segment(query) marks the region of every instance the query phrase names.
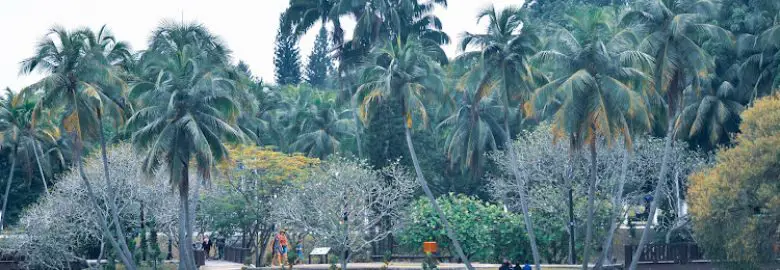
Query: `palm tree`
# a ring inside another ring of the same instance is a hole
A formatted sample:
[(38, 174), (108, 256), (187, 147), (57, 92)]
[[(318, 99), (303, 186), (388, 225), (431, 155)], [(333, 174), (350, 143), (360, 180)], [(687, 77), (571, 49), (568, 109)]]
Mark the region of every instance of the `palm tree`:
[(400, 102), (407, 145), (417, 175), (417, 179), (438, 215), (459, 256), (469, 269), (473, 269), (447, 219), (435, 199), (425, 179), (414, 149), (411, 132), (415, 122), (421, 122), (424, 126), (428, 121), (428, 114), (426, 108), (426, 101), (442, 95), (444, 83), (441, 78), (440, 61), (444, 53), (439, 46), (427, 46), (417, 38), (410, 38), (403, 42), (397, 37), (394, 42), (389, 42), (381, 46), (376, 46), (372, 51), (363, 69), (362, 80), (356, 94), (362, 101), (359, 114), (364, 121), (368, 121), (373, 111), (371, 106), (385, 99), (394, 99)]
[(315, 24), (319, 22), (321, 26), (321, 31), (326, 28), (327, 22), (332, 22), (334, 27), (332, 39), (333, 45), (340, 46), (344, 39), (344, 31), (340, 24), (341, 17), (347, 15), (351, 10), (349, 5), (351, 1), (335, 0), (291, 0), (288, 8), (286, 12), (287, 18), (290, 22), (294, 23), (295, 33), (300, 36), (312, 28)]
[(222, 77), (227, 59), (227, 49), (201, 25), (165, 23), (155, 31), (151, 41), (152, 46), (145, 54), (146, 61), (143, 74), (131, 89), (131, 97), (135, 97), (139, 108), (128, 122), (128, 128), (133, 129), (132, 141), (138, 147), (144, 150), (143, 169), (150, 175), (163, 166), (168, 171), (171, 183), (178, 187), (180, 201), (179, 234), (180, 269), (195, 269), (191, 240), (192, 226), (189, 203), (190, 169), (192, 158), (199, 177), (208, 181), (211, 169), (218, 161), (228, 158), (228, 152), (224, 145), (225, 141), (239, 141), (244, 135), (234, 126), (238, 113), (238, 106), (231, 96), (233, 84)]
[(632, 118), (641, 119), (649, 125), (649, 115), (647, 115), (643, 96), (635, 90), (631, 83), (650, 79), (638, 67), (649, 67), (652, 63), (652, 57), (634, 49), (637, 29), (617, 27), (616, 16), (611, 10), (599, 9), (579, 9), (570, 18), (573, 30), (560, 29), (555, 33), (559, 40), (554, 41), (549, 50), (540, 51), (533, 58), (543, 64), (551, 64), (554, 78), (547, 84), (535, 90), (532, 106), (535, 111), (551, 108), (556, 110), (553, 116), (553, 131), (558, 138), (568, 133), (572, 143), (571, 147), (576, 151), (584, 145), (589, 145), (591, 166), (588, 184), (588, 213), (586, 223), (586, 235), (582, 269), (588, 269), (593, 226), (594, 197), (597, 171), (596, 146), (600, 137), (611, 141), (622, 134), (629, 146), (631, 137), (628, 133), (627, 119)]
[[(480, 46), (480, 51), (465, 54), (465, 57), (475, 57), (469, 54), (478, 54), (481, 59), (480, 69), (484, 74), (486, 80), (496, 80), (499, 89), (498, 93), (503, 107), (504, 131), (506, 135), (503, 142), (513, 165), (517, 159), (516, 154), (512, 149), (511, 143), (512, 132), (509, 125), (510, 117), (509, 112), (513, 99), (519, 100), (521, 105), (531, 90), (533, 77), (527, 61), (535, 50), (534, 46), (538, 41), (531, 27), (527, 26), (523, 30), (523, 15), (518, 7), (509, 7), (499, 12), (492, 6), (481, 11), (478, 16), (478, 20), (485, 18), (489, 19), (486, 34), (477, 34), (465, 33), (460, 48), (463, 52), (470, 46)], [(524, 190), (519, 191), (522, 210), (535, 264), (538, 269), (541, 263), (533, 227), (528, 209), (528, 200)], [(518, 183), (522, 183), (520, 174), (515, 166), (512, 166), (514, 176)], [(492, 91), (490, 86), (481, 91)], [(487, 92), (480, 95), (490, 94)]]
[(292, 145), (293, 150), (304, 153), (308, 156), (324, 159), (329, 155), (339, 152), (341, 139), (354, 134), (355, 130), (353, 112), (349, 110), (342, 111), (338, 111), (332, 103), (325, 103), (323, 104), (313, 104), (309, 107), (306, 118), (299, 124), (301, 131), (296, 140)]
[(50, 169), (47, 163), (43, 163), (39, 155), (38, 150), (42, 151), (41, 145), (55, 144), (59, 133), (58, 129), (50, 122), (48, 118), (35, 117), (33, 115), (47, 113), (39, 111), (36, 107), (36, 100), (32, 97), (27, 97), (24, 93), (20, 94), (16, 94), (7, 88), (5, 97), (0, 99), (0, 146), (4, 146), (10, 148), (9, 157), (12, 163), (9, 169), (9, 173), (3, 198), (3, 204), (0, 219), (0, 231), (4, 226), (4, 222), (7, 216), (6, 209), (8, 198), (16, 164), (19, 159), (18, 156), (34, 157), (46, 194), (49, 193), (45, 174), (50, 171), (45, 171), (44, 168)]
[(740, 93), (730, 82), (717, 80), (716, 78), (707, 78), (712, 83), (705, 83), (701, 93), (697, 93), (689, 86), (686, 90), (688, 98), (691, 102), (685, 105), (675, 125), (676, 133), (677, 138), (690, 140), (703, 141), (702, 145), (712, 147), (729, 141), (729, 134), (737, 132), (739, 121), (739, 115), (744, 110), (744, 106), (739, 102), (740, 98)]
[[(501, 125), (501, 117), (503, 116), (502, 105), (490, 95), (485, 95), (487, 91), (478, 91), (478, 86), (461, 89), (463, 96), (455, 111), (438, 125), (437, 129), (445, 129), (445, 151), (451, 165), (459, 164), (461, 170), (469, 172), (472, 180), (479, 180), (483, 176), (485, 163), (485, 155), (490, 151), (498, 150), (498, 143), (505, 141), (506, 134)], [(486, 88), (491, 86), (482, 86)]]
[(755, 35), (749, 34), (740, 35), (737, 41), (737, 55), (746, 59), (737, 65), (738, 78), (740, 83), (738, 86), (742, 92), (747, 93), (751, 104), (758, 98), (771, 92), (775, 87), (780, 86), (780, 81), (776, 75), (780, 69), (780, 20), (776, 20), (773, 25), (762, 32)]
[[(126, 45), (117, 41), (103, 28), (96, 34), (87, 28), (70, 32), (56, 25), (38, 45), (35, 54), (22, 62), (21, 73), (27, 74), (37, 70), (44, 72), (47, 76), (22, 91), (32, 91), (43, 90), (43, 95), (36, 106), (55, 108), (64, 107), (62, 125), (66, 131), (72, 134), (75, 148), (74, 152), (77, 165), (94, 207), (99, 207), (88, 179), (82, 172), (82, 161), (83, 137), (101, 137), (102, 147), (105, 143), (102, 120), (104, 114), (122, 115), (122, 109), (117, 102), (122, 93), (111, 92), (117, 90), (116, 84), (122, 84), (110, 66), (128, 54)], [(100, 219), (101, 227), (125, 265), (130, 269), (136, 269), (128, 248), (120, 222), (114, 222), (113, 234), (104, 219)], [(118, 210), (112, 197), (113, 193), (109, 192), (109, 213), (118, 221)], [(106, 160), (104, 159), (105, 180), (108, 188), (112, 188), (108, 173)], [(104, 158), (106, 151), (102, 151)]]
[[(682, 110), (683, 91), (689, 84), (694, 88), (698, 88), (702, 80), (701, 76), (709, 73), (714, 64), (711, 57), (701, 48), (697, 42), (705, 38), (714, 37), (718, 40), (728, 41), (733, 40), (729, 32), (719, 27), (705, 23), (707, 14), (714, 14), (717, 8), (716, 1), (710, 0), (647, 0), (639, 3), (639, 9), (628, 13), (625, 18), (630, 21), (637, 21), (643, 23), (649, 30), (649, 34), (641, 41), (642, 50), (655, 57), (655, 66), (653, 74), (655, 87), (653, 94), (665, 96), (667, 121), (666, 138), (663, 158), (658, 180), (654, 191), (653, 198), (659, 198), (662, 189), (666, 182), (665, 177), (668, 170), (668, 161), (674, 137), (674, 124)], [(652, 220), (658, 205), (658, 200), (652, 200), (650, 207), (647, 225), (644, 229), (629, 269), (636, 270), (638, 259), (648, 238)]]

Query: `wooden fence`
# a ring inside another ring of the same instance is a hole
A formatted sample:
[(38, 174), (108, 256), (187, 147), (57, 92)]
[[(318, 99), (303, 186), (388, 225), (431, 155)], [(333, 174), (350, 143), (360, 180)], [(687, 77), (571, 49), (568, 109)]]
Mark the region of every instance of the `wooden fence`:
[[(705, 259), (701, 251), (695, 243), (676, 243), (672, 244), (647, 244), (643, 250), (638, 263), (668, 263), (685, 264), (691, 262)], [(633, 254), (638, 246), (635, 245), (625, 245), (625, 265), (630, 265), (633, 258)]]
[(251, 255), (251, 249), (247, 248), (234, 247), (230, 246), (225, 246), (224, 251), (223, 260), (243, 264), (248, 256)]

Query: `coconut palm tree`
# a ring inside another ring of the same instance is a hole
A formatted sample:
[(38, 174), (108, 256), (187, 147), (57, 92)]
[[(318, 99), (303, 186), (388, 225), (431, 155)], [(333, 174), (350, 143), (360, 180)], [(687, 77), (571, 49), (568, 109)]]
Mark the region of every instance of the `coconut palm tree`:
[[(482, 178), (486, 154), (490, 151), (498, 150), (498, 145), (505, 140), (506, 134), (501, 125), (503, 113), (502, 104), (491, 95), (485, 95), (487, 91), (479, 91), (480, 87), (478, 86), (461, 89), (463, 94), (458, 106), (454, 112), (440, 123), (437, 128), (444, 131), (445, 136), (444, 140), (445, 152), (451, 166), (458, 165), (461, 170), (470, 174), (472, 180), (478, 180)], [(483, 83), (490, 83), (482, 80)], [(483, 88), (493, 86), (483, 86)]]
[(768, 94), (780, 85), (780, 80), (777, 75), (780, 68), (780, 20), (776, 19), (773, 25), (767, 29), (755, 35), (749, 34), (740, 35), (737, 41), (737, 55), (746, 59), (737, 65), (737, 71), (740, 84), (736, 86), (741, 90), (739, 91), (747, 94), (747, 98), (751, 104), (758, 98)]
[(321, 30), (326, 28), (326, 26), (330, 21), (333, 25), (332, 43), (336, 46), (342, 45), (344, 38), (344, 30), (341, 25), (341, 18), (349, 14), (353, 7), (351, 1), (335, 0), (291, 0), (288, 8), (286, 12), (288, 20), (294, 24), (295, 33), (300, 36), (310, 30), (315, 24), (320, 23)]
[[(481, 59), (478, 70), (484, 74), (486, 80), (495, 80), (498, 96), (503, 106), (503, 117), (505, 134), (503, 143), (509, 154), (511, 160), (516, 160), (516, 153), (511, 151), (512, 132), (510, 128), (510, 103), (516, 100), (522, 104), (530, 93), (532, 88), (533, 75), (527, 60), (535, 51), (534, 46), (538, 41), (531, 26), (523, 26), (524, 14), (516, 7), (509, 7), (498, 12), (493, 5), (481, 11), (478, 16), (478, 20), (488, 19), (489, 21), (485, 34), (477, 34), (465, 33), (460, 48), (463, 52), (470, 46), (479, 46), (479, 51), (464, 54), (464, 57), (474, 57), (478, 54)], [(538, 269), (541, 263), (532, 223), (528, 209), (528, 200), (524, 190), (519, 191), (523, 215), (535, 265)], [(515, 179), (522, 184), (520, 173), (512, 166)], [(491, 94), (493, 87), (486, 87), (481, 95)]]
[(219, 161), (228, 158), (228, 152), (224, 145), (225, 141), (240, 141), (244, 136), (235, 125), (239, 106), (232, 96), (233, 86), (232, 82), (223, 78), (227, 49), (201, 25), (164, 23), (155, 32), (152, 38), (150, 50), (145, 53), (144, 72), (133, 86), (129, 95), (136, 99), (138, 109), (128, 122), (128, 128), (133, 129), (132, 142), (144, 151), (143, 170), (150, 174), (163, 167), (168, 171), (172, 185), (178, 187), (180, 201), (179, 234), (180, 269), (195, 269), (192, 247), (190, 243), (193, 224), (190, 220), (189, 190), (190, 186), (190, 167), (193, 162), (197, 170), (197, 176), (205, 180), (209, 180), (211, 168)]
[(414, 149), (412, 138), (412, 129), (415, 123), (427, 124), (429, 116), (425, 104), (430, 100), (442, 96), (444, 85), (439, 60), (446, 59), (440, 46), (428, 46), (422, 41), (416, 38), (410, 38), (403, 42), (399, 37), (395, 40), (374, 48), (363, 68), (362, 79), (356, 94), (361, 102), (359, 114), (364, 121), (370, 121), (372, 112), (372, 106), (386, 99), (394, 99), (400, 102), (402, 115), (394, 116), (403, 118), (406, 141), (419, 183), (438, 214), (441, 222), (453, 244), (457, 253), (469, 269), (474, 269), (465, 255), (446, 217), (437, 203), (425, 179)]
[(52, 123), (49, 118), (33, 116), (48, 113), (42, 112), (36, 106), (35, 97), (27, 97), (25, 93), (17, 94), (6, 88), (5, 97), (0, 98), (0, 146), (10, 148), (9, 157), (11, 164), (3, 198), (3, 204), (0, 219), (0, 230), (4, 227), (4, 222), (7, 217), (6, 208), (15, 167), (20, 157), (35, 158), (29, 163), (36, 163), (46, 194), (48, 194), (48, 186), (45, 175), (51, 173), (49, 163), (39, 157), (44, 154), (41, 145), (48, 145), (55, 144), (60, 132)]
[[(83, 168), (81, 158), (84, 138), (92, 138), (99, 137), (103, 146), (105, 142), (102, 126), (103, 115), (123, 115), (120, 101), (121, 93), (116, 93), (121, 83), (111, 65), (128, 54), (126, 45), (117, 41), (102, 27), (99, 32), (95, 33), (88, 29), (80, 29), (72, 32), (55, 25), (45, 38), (40, 41), (33, 56), (22, 62), (21, 73), (27, 74), (37, 70), (47, 74), (44, 78), (22, 91), (44, 91), (37, 106), (52, 108), (64, 108), (62, 126), (67, 133), (72, 133), (76, 163), (94, 206), (99, 207), (88, 179), (81, 172)], [(101, 228), (116, 250), (122, 261), (129, 269), (135, 269), (132, 254), (128, 249), (121, 223), (114, 222), (114, 232), (112, 232), (105, 221), (101, 219)], [(109, 192), (109, 213), (118, 221), (118, 210), (112, 198), (113, 193)], [(109, 189), (112, 187), (107, 168), (105, 171), (105, 180)], [(108, 165), (104, 158), (104, 168)]]
[[(638, 3), (638, 8), (624, 16), (625, 20), (643, 23), (648, 28), (649, 34), (640, 42), (641, 49), (654, 57), (655, 61), (655, 67), (653, 73), (653, 79), (655, 87), (650, 89), (657, 95), (665, 96), (667, 121), (666, 138), (663, 158), (658, 180), (654, 191), (653, 198), (659, 198), (662, 189), (666, 182), (665, 177), (668, 170), (668, 161), (674, 137), (674, 124), (682, 110), (683, 90), (689, 86), (698, 89), (704, 76), (712, 70), (714, 63), (706, 51), (701, 48), (698, 41), (708, 38), (713, 38), (733, 44), (733, 38), (729, 32), (717, 26), (705, 22), (710, 14), (716, 14), (717, 2), (713, 0), (646, 0)], [(629, 269), (636, 270), (638, 259), (649, 236), (651, 226), (645, 226)], [(651, 223), (658, 205), (658, 200), (652, 200), (650, 207), (647, 225)]]
[(739, 102), (741, 93), (730, 82), (718, 80), (715, 78), (707, 78), (712, 83), (704, 83), (700, 93), (695, 93), (696, 91), (689, 86), (685, 91), (689, 97), (685, 98), (689, 101), (682, 110), (679, 118), (675, 125), (676, 133), (676, 137), (680, 139), (703, 141), (701, 144), (710, 148), (728, 142), (730, 134), (738, 131), (739, 117), (740, 113), (744, 110), (744, 106)]
[(338, 111), (332, 103), (324, 103), (320, 104), (312, 104), (308, 110), (307, 115), (299, 125), (301, 127), (301, 131), (296, 140), (291, 146), (294, 151), (304, 153), (308, 156), (323, 159), (332, 154), (336, 153), (340, 150), (341, 140), (353, 135), (355, 131), (355, 127), (353, 113), (351, 110)]
[(560, 39), (551, 43), (551, 49), (541, 51), (534, 56), (534, 60), (553, 69), (553, 80), (535, 90), (532, 107), (536, 111), (552, 108), (556, 110), (552, 118), (554, 136), (561, 137), (567, 134), (571, 137), (572, 147), (576, 151), (586, 144), (589, 148), (591, 165), (588, 183), (588, 210), (583, 261), (583, 270), (588, 268), (593, 226), (594, 196), (596, 187), (597, 155), (596, 145), (601, 138), (611, 141), (621, 135), (627, 140), (626, 145), (630, 145), (631, 136), (627, 134), (627, 118), (642, 119), (648, 126), (650, 122), (643, 96), (632, 84), (638, 81), (650, 81), (640, 67), (650, 67), (653, 61), (651, 56), (633, 49), (636, 44), (638, 29), (618, 27), (616, 14), (610, 10), (586, 8), (575, 10), (571, 17), (572, 30), (560, 29), (554, 34)]

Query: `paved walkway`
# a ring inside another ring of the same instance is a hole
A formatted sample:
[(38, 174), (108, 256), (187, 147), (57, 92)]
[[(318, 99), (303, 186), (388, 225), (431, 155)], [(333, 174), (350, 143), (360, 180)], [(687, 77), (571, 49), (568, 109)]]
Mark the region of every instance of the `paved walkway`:
[(238, 270), (242, 269), (243, 265), (241, 264), (231, 262), (214, 260), (207, 260), (205, 265), (200, 267), (200, 270)]

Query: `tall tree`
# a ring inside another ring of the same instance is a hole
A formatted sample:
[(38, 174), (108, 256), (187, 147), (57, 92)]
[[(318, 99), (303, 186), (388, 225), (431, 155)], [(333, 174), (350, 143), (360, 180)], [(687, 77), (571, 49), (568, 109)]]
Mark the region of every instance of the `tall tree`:
[(542, 64), (552, 64), (554, 78), (547, 84), (537, 89), (531, 106), (537, 110), (554, 110), (553, 123), (553, 132), (559, 137), (568, 135), (575, 152), (587, 144), (590, 154), (590, 171), (587, 183), (588, 197), (588, 210), (582, 269), (587, 269), (590, 258), (593, 228), (593, 217), (598, 167), (596, 147), (601, 138), (611, 141), (621, 135), (626, 139), (626, 146), (630, 145), (631, 137), (628, 133), (627, 119), (631, 118), (640, 119), (649, 126), (650, 121), (642, 94), (635, 90), (633, 82), (650, 80), (640, 68), (651, 66), (653, 61), (651, 56), (636, 50), (636, 29), (618, 27), (616, 14), (612, 10), (589, 8), (574, 10), (571, 18), (572, 30), (560, 29), (555, 34), (560, 39), (553, 42), (549, 50), (540, 51), (534, 58)]
[(762, 269), (777, 258), (773, 248), (777, 243), (780, 220), (780, 187), (778, 183), (778, 168), (780, 168), (780, 140), (780, 94), (756, 100), (755, 105), (742, 113), (743, 121), (740, 126), (742, 133), (737, 136), (736, 146), (717, 153), (717, 161), (714, 166), (691, 175), (691, 185), (688, 191), (694, 230), (698, 242), (705, 250), (708, 258), (717, 263), (723, 263), (726, 269)]
[[(59, 135), (59, 130), (53, 122), (51, 112), (35, 106), (39, 97), (28, 92), (15, 93), (6, 87), (6, 93), (4, 98), (0, 98), (0, 133), (5, 134), (0, 137), (0, 144), (12, 148), (17, 146), (17, 152), (11, 154), (12, 163), (16, 161), (16, 155), (21, 153), (23, 158), (30, 159), (28, 164), (35, 163), (45, 193), (49, 195), (48, 184), (46, 175), (51, 175), (51, 165), (48, 161), (50, 156), (59, 159), (60, 163), (65, 162), (56, 155), (48, 155), (43, 150), (45, 146), (56, 145)], [(29, 172), (27, 177), (32, 177), (33, 172)], [(2, 212), (4, 216), (6, 212), (4, 208)], [(57, 153), (56, 149), (50, 153)], [(6, 220), (6, 216), (1, 219)], [(11, 166), (11, 170), (15, 169)], [(29, 160), (22, 160), (24, 162)]]
[(3, 197), (3, 202), (0, 217), (0, 230), (4, 229), (8, 218), (7, 204), (15, 170), (19, 161), (23, 162), (28, 161), (30, 157), (35, 157), (34, 161), (28, 163), (36, 163), (45, 191), (48, 195), (48, 188), (43, 167), (49, 167), (42, 163), (38, 153), (40, 145), (56, 143), (56, 139), (59, 135), (57, 129), (46, 118), (36, 122), (33, 116), (42, 113), (36, 106), (36, 100), (26, 97), (25, 93), (17, 94), (6, 88), (5, 97), (0, 98), (0, 147), (9, 148), (8, 157), (11, 163)]
[(204, 181), (209, 180), (211, 170), (216, 163), (229, 156), (223, 142), (241, 140), (244, 136), (234, 124), (238, 114), (238, 106), (231, 93), (234, 84), (223, 78), (229, 52), (217, 37), (213, 36), (206, 28), (198, 24), (163, 23), (153, 34), (150, 49), (144, 56), (147, 62), (139, 79), (133, 86), (130, 93), (139, 108), (128, 122), (128, 128), (133, 129), (132, 142), (144, 151), (143, 170), (150, 174), (162, 167), (169, 172), (172, 185), (178, 187), (180, 208), (179, 219), (179, 253), (182, 260), (179, 269), (196, 269), (191, 245), (193, 226), (190, 217), (189, 191), (190, 187), (190, 167), (193, 158), (198, 178)]
[(316, 38), (313, 50), (308, 58), (308, 61), (306, 71), (306, 81), (311, 85), (317, 88), (324, 88), (327, 84), (329, 73), (333, 68), (331, 58), (328, 54), (329, 51), (328, 34), (326, 27), (322, 27), (319, 32)]
[(369, 120), (372, 112), (372, 106), (384, 99), (394, 98), (399, 102), (401, 115), (393, 115), (403, 119), (406, 141), (418, 180), (428, 198), (439, 216), (440, 220), (453, 244), (457, 253), (468, 269), (474, 269), (465, 255), (446, 217), (438, 205), (425, 179), (416, 154), (411, 135), (415, 123), (427, 124), (429, 116), (425, 105), (431, 98), (441, 97), (444, 84), (441, 78), (440, 60), (445, 59), (444, 53), (440, 47), (427, 45), (421, 40), (417, 38), (410, 38), (402, 42), (400, 37), (394, 41), (388, 42), (382, 46), (376, 46), (372, 51), (363, 69), (363, 78), (357, 94), (362, 100), (360, 114), (364, 120)]
[[(477, 95), (488, 96), (495, 88), (499, 89), (497, 93), (503, 107), (504, 142), (505, 148), (509, 152), (510, 160), (516, 160), (516, 154), (511, 146), (512, 138), (512, 132), (510, 128), (510, 109), (512, 100), (511, 96), (519, 96), (519, 104), (524, 103), (525, 98), (531, 91), (532, 72), (529, 68), (527, 60), (535, 51), (536, 36), (528, 25), (521, 31), (523, 15), (518, 7), (509, 7), (499, 12), (492, 6), (481, 11), (478, 16), (478, 20), (485, 18), (489, 20), (486, 34), (474, 34), (466, 33), (459, 49), (464, 51), (471, 45), (480, 46), (480, 51), (472, 54), (478, 54), (481, 59), (480, 69), (484, 74), (484, 81), (478, 91)], [(529, 212), (525, 188), (522, 188), (520, 197), (522, 210), (535, 265), (539, 269), (541, 263), (532, 223)], [(522, 182), (519, 171), (514, 170), (513, 174), (518, 183)]]
[(642, 50), (655, 57), (655, 67), (653, 72), (655, 89), (651, 89), (655, 95), (663, 95), (665, 99), (667, 121), (665, 151), (662, 165), (654, 191), (647, 222), (634, 255), (629, 270), (635, 270), (640, 256), (648, 239), (652, 223), (660, 198), (661, 192), (666, 183), (666, 177), (669, 165), (667, 164), (674, 139), (675, 125), (684, 104), (682, 100), (684, 89), (690, 87), (698, 92), (702, 80), (701, 76), (709, 73), (713, 68), (712, 58), (702, 49), (697, 41), (712, 37), (728, 42), (733, 42), (733, 38), (729, 32), (719, 27), (705, 22), (709, 15), (716, 14), (717, 6), (716, 2), (711, 0), (648, 0), (639, 2), (639, 8), (627, 14), (625, 19), (641, 22), (649, 29), (649, 33), (641, 42)]
[(292, 32), (292, 27), (286, 18), (286, 14), (282, 14), (279, 21), (279, 27), (276, 38), (274, 55), (275, 75), (276, 83), (279, 85), (296, 85), (301, 82), (300, 54), (297, 44), (299, 39)]
[[(124, 42), (118, 42), (104, 26), (96, 33), (89, 29), (80, 29), (70, 32), (56, 25), (39, 44), (34, 55), (22, 62), (21, 73), (27, 74), (37, 70), (47, 74), (44, 78), (28, 87), (24, 91), (43, 90), (43, 96), (38, 102), (38, 106), (53, 108), (64, 108), (62, 127), (72, 136), (74, 147), (73, 153), (79, 171), (83, 172), (83, 163), (81, 159), (84, 138), (98, 138), (101, 142), (101, 154), (105, 157), (105, 141), (103, 133), (103, 116), (115, 116), (120, 118), (124, 116), (121, 98), (122, 81), (117, 76), (114, 66), (129, 56), (128, 47)], [(113, 233), (108, 223), (101, 219), (99, 223), (123, 263), (130, 269), (136, 268), (124, 236), (124, 230), (119, 222), (114, 222)], [(89, 181), (84, 173), (80, 173), (95, 209), (100, 207)], [(114, 202), (113, 194), (109, 194), (108, 213), (118, 220), (118, 210)], [(113, 188), (108, 171), (104, 170), (104, 179), (108, 188)], [(107, 160), (103, 158), (104, 169), (107, 165)]]
[(349, 110), (341, 111), (336, 109), (333, 104), (324, 103), (310, 106), (306, 116), (301, 123), (295, 123), (301, 127), (301, 133), (291, 147), (296, 151), (304, 153), (308, 156), (323, 159), (332, 154), (339, 152), (341, 147), (341, 141), (354, 134), (353, 112)]
[(737, 132), (740, 119), (739, 115), (745, 107), (739, 102), (739, 91), (730, 82), (719, 80), (710, 76), (702, 85), (702, 89), (698, 92), (689, 88), (686, 94), (686, 103), (675, 126), (677, 139), (694, 140), (700, 146), (712, 149), (718, 145), (730, 143), (730, 134)]

